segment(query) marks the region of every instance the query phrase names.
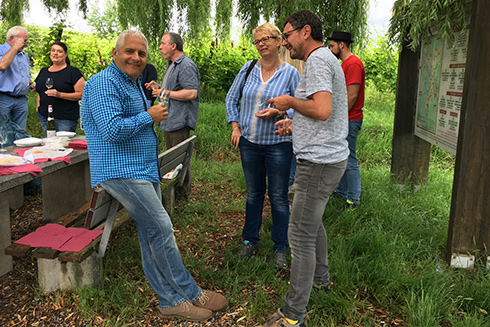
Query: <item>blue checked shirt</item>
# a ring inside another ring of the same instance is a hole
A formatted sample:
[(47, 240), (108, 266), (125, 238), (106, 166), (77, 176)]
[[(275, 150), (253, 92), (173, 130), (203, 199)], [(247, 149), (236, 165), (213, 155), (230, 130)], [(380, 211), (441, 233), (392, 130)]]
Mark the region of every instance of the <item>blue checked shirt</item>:
[(91, 182), (93, 188), (102, 182), (117, 178), (131, 178), (159, 182), (160, 178), (158, 166), (158, 143), (151, 116), (146, 112), (149, 107), (149, 103), (141, 87), (140, 82), (135, 83), (112, 62), (108, 68), (90, 78), (84, 89), (81, 107), (81, 118), (87, 141), (90, 162)]
[[(227, 95), (226, 100), (227, 122), (230, 123), (234, 121), (238, 122), (243, 136), (249, 141), (256, 144), (269, 145), (291, 141), (291, 136), (282, 137), (275, 134), (276, 127), (274, 125), (280, 118), (263, 119), (255, 117), (255, 113), (268, 107), (267, 101), (271, 98), (286, 94), (293, 96), (300, 78), (298, 71), (292, 66), (285, 62), (275, 70), (274, 75), (266, 82), (263, 81), (261, 74), (261, 66), (257, 62), (252, 70), (245, 84), (245, 74), (251, 62), (247, 62), (242, 68), (236, 77)], [(293, 108), (287, 111), (289, 118), (293, 117)], [(242, 90), (242, 97), (240, 102), (240, 91)]]

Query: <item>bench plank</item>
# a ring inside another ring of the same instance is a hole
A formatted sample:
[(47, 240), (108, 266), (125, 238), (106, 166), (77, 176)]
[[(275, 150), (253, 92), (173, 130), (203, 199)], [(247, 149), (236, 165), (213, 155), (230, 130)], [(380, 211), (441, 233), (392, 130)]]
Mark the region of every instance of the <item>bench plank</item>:
[(90, 207), (88, 210), (84, 226), (89, 229), (95, 226), (101, 222), (107, 216), (112, 198), (104, 189), (99, 187), (94, 189), (90, 202)]

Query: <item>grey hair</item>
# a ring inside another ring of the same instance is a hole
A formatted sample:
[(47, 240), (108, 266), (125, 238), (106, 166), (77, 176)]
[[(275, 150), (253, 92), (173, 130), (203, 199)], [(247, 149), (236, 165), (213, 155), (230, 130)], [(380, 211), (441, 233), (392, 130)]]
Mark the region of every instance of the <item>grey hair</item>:
[(11, 37), (17, 37), (23, 30), (27, 35), (28, 33), (27, 29), (21, 26), (14, 26), (7, 31), (6, 38), (8, 41), (10, 38)]
[(128, 36), (133, 36), (139, 38), (145, 42), (147, 46), (146, 45), (146, 49), (148, 53), (148, 42), (144, 34), (139, 31), (135, 30), (125, 30), (118, 36), (115, 47), (116, 52), (118, 51), (120, 47), (124, 44), (125, 38)]
[(168, 35), (169, 35), (169, 44), (176, 44), (176, 47), (177, 51), (183, 51), (183, 42), (182, 37), (178, 34), (173, 32), (169, 32), (165, 34)]

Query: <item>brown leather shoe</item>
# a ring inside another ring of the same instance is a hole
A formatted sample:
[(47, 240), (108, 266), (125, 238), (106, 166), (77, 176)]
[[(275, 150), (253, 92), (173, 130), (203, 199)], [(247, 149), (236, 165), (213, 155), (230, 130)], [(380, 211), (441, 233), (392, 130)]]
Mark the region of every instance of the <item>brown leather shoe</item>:
[(201, 294), (197, 300), (193, 302), (194, 306), (205, 308), (210, 310), (214, 312), (219, 311), (225, 309), (228, 305), (228, 300), (222, 295), (218, 293), (212, 291), (206, 290), (202, 290)]
[(195, 306), (188, 301), (184, 301), (179, 305), (171, 308), (165, 309), (159, 308), (160, 313), (160, 317), (165, 318), (180, 318), (188, 320), (197, 321), (203, 321), (207, 320), (213, 316), (213, 312), (211, 310), (201, 307)]

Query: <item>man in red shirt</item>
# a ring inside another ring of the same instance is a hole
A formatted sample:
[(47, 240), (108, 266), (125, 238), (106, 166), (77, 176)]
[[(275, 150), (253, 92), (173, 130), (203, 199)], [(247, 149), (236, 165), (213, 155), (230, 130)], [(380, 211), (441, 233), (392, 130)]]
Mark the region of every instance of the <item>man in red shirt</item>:
[(351, 53), (350, 46), (353, 42), (351, 34), (347, 32), (335, 31), (329, 39), (330, 42), (329, 47), (332, 53), (338, 58), (342, 60), (342, 68), (344, 72), (346, 82), (348, 99), (348, 105), (349, 133), (347, 139), (349, 146), (350, 153), (346, 170), (336, 190), (336, 194), (346, 200), (345, 209), (354, 208), (360, 204), (361, 184), (361, 178), (360, 171), (356, 154), (356, 146), (358, 133), (362, 126), (365, 84), (365, 70), (362, 61), (356, 56)]

